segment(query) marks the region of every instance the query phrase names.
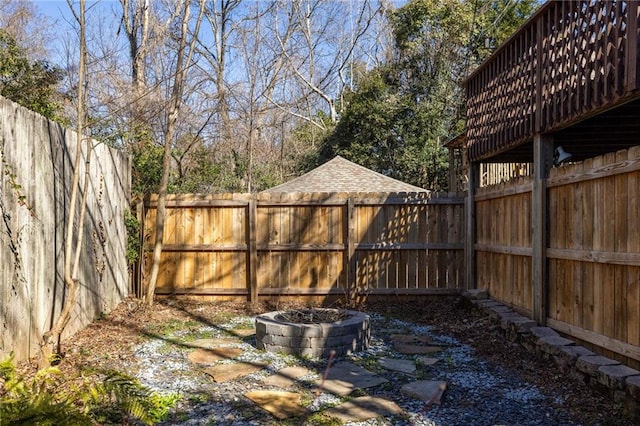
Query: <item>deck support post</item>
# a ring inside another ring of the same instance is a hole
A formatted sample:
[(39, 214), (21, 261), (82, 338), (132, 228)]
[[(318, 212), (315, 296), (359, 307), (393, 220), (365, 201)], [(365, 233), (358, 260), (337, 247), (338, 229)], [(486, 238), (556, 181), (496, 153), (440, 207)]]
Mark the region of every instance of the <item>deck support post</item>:
[(536, 134), (533, 141), (534, 149), (534, 177), (532, 198), (533, 254), (532, 268), (533, 290), (533, 319), (541, 325), (545, 325), (547, 316), (548, 276), (546, 250), (548, 242), (549, 218), (547, 202), (547, 195), (546, 180), (553, 162), (553, 138), (547, 135)]
[(479, 170), (480, 166), (478, 162), (470, 162), (468, 165), (468, 181), (467, 196), (465, 200), (465, 221), (466, 225), (465, 236), (465, 289), (473, 289), (477, 287), (476, 278), (476, 259), (475, 246), (476, 234), (475, 211), (475, 194), (479, 179)]

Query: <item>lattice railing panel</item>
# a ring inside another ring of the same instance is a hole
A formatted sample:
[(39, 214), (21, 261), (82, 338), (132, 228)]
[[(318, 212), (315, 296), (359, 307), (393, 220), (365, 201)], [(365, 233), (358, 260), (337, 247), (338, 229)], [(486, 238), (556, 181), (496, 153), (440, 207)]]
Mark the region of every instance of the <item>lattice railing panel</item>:
[(638, 45), (638, 2), (615, 0), (605, 1), (583, 0), (549, 2), (545, 6), (466, 81), (467, 103), (467, 134), (470, 161), (486, 158), (530, 140), (534, 133), (550, 132), (565, 126), (578, 118), (607, 108), (639, 89), (640, 71)]

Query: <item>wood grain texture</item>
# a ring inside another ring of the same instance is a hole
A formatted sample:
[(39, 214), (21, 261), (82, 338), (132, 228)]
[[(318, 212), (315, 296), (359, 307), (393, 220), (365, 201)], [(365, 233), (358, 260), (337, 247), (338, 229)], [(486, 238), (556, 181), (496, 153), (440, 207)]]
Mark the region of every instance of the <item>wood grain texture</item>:
[[(165, 233), (167, 241), (163, 251), (161, 287), (176, 293), (188, 288), (188, 294), (195, 294), (197, 288), (203, 288), (203, 294), (211, 295), (218, 289), (245, 289), (253, 301), (266, 290), (270, 295), (279, 290), (284, 294), (304, 294), (312, 289), (312, 294), (329, 293), (331, 289), (357, 288), (359, 292), (440, 288), (460, 291), (464, 274), (464, 249), (463, 199), (455, 193), (452, 198), (438, 199), (422, 194), (296, 194), (257, 194), (251, 197), (241, 194), (194, 195), (191, 199), (186, 193), (170, 198), (168, 211), (171, 219)], [(148, 220), (155, 217), (153, 196), (146, 206)], [(153, 227), (145, 221), (144, 228), (151, 231)]]
[[(551, 169), (548, 181), (557, 182), (547, 189), (547, 212), (550, 219), (546, 256), (548, 263), (548, 318), (554, 324), (565, 324), (564, 328), (572, 330), (573, 335), (588, 336), (588, 340), (601, 345), (615, 357), (626, 357), (631, 347), (640, 346), (640, 171), (635, 167), (620, 166), (636, 163), (640, 156), (640, 146), (628, 150), (592, 158), (586, 161)], [(534, 255), (531, 245), (531, 197), (521, 179), (477, 190), (475, 207), (477, 240), (475, 244), (477, 286), (489, 290), (491, 296), (517, 308), (530, 311), (532, 306), (531, 263)], [(607, 175), (604, 170), (616, 171)], [(513, 216), (513, 211), (517, 211), (519, 216)]]

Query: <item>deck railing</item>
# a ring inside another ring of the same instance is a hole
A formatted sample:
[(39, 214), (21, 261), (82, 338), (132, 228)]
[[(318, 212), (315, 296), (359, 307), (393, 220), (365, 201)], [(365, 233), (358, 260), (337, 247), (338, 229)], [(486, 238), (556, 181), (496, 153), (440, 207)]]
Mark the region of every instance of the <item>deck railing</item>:
[(640, 88), (638, 1), (605, 1), (589, 0), (585, 1), (552, 1), (547, 3), (465, 81), (467, 100), (467, 133), (470, 161), (477, 161), (505, 151), (529, 140), (534, 134), (554, 131), (624, 101)]

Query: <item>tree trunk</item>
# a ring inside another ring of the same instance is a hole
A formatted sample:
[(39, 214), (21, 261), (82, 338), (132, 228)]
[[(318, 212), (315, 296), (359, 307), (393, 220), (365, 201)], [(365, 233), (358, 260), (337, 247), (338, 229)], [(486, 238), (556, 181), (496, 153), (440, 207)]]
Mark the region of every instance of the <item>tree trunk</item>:
[[(81, 250), (84, 237), (84, 221), (88, 189), (90, 159), (92, 151), (91, 139), (82, 137), (85, 131), (86, 121), (87, 86), (86, 73), (85, 4), (85, 0), (80, 0), (79, 9), (79, 15), (75, 13), (70, 2), (69, 4), (80, 27), (80, 52), (78, 72), (77, 116), (77, 143), (73, 169), (73, 179), (70, 204), (66, 226), (64, 265), (64, 282), (66, 289), (66, 298), (62, 303), (62, 308), (60, 314), (49, 331), (43, 335), (39, 360), (39, 366), (43, 368), (49, 365), (54, 359), (54, 354), (59, 353), (60, 336), (69, 322), (72, 312), (75, 307), (80, 283), (77, 277), (79, 267)], [(78, 223), (74, 222), (78, 196), (83, 145), (86, 140), (87, 147), (85, 165), (85, 174), (83, 186), (83, 193), (80, 203), (80, 212)], [(74, 236), (74, 228), (77, 226), (75, 249), (73, 244)]]
[(163, 244), (163, 236), (166, 211), (166, 201), (170, 171), (171, 159), (171, 150), (176, 133), (178, 118), (186, 81), (187, 69), (191, 63), (195, 44), (203, 14), (205, 0), (200, 0), (199, 5), (200, 10), (195, 25), (195, 29), (187, 52), (188, 25), (190, 18), (190, 2), (186, 0), (181, 4), (182, 9), (181, 31), (171, 97), (169, 101), (169, 111), (164, 143), (163, 166), (157, 204), (154, 247), (150, 277), (146, 293), (145, 301), (148, 306), (152, 306), (154, 302), (154, 296), (158, 278)]

